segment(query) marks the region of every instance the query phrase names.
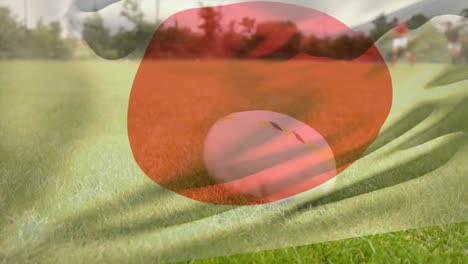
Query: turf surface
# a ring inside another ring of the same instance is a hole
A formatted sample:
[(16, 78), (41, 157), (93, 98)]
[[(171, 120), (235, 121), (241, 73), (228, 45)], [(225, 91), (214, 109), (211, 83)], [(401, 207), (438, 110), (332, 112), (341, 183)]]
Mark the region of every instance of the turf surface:
[(318, 244), (274, 250), (248, 254), (214, 258), (197, 261), (184, 262), (191, 263), (213, 264), (218, 263), (296, 263), (466, 263), (467, 256), (467, 245), (468, 225), (463, 224), (450, 225), (391, 233)]
[[(467, 196), (466, 163), (468, 155), (467, 132), (468, 96), (467, 67), (437, 64), (399, 65), (391, 69), (395, 91), (392, 112), (378, 139), (368, 150), (364, 158), (340, 176), (338, 191), (323, 198), (312, 192), (299, 196), (292, 204), (245, 208), (230, 206), (212, 206), (181, 198), (157, 186), (140, 171), (131, 154), (126, 131), (126, 117), (129, 92), (138, 64), (131, 62), (35, 62), (18, 61), (0, 63), (0, 174), (0, 260), (7, 262), (65, 262), (69, 263), (154, 262), (185, 260), (235, 254), (315, 243), (315, 245), (205, 261), (209, 263), (240, 262), (270, 263), (279, 258), (278, 262), (381, 262), (388, 259), (392, 262), (464, 262), (467, 252)], [(321, 242), (431, 226), (441, 226), (411, 231), (399, 232), (326, 243)]]

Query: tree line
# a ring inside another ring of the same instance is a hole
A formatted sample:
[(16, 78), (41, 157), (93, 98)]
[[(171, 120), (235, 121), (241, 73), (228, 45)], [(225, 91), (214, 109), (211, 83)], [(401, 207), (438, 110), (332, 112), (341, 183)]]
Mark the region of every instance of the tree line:
[[(198, 12), (199, 24), (195, 25), (198, 30), (184, 26), (179, 26), (177, 22), (170, 25), (162, 24), (158, 29), (158, 24), (144, 20), (142, 11), (137, 1), (125, 0), (120, 15), (125, 18), (131, 26), (131, 31), (122, 27), (113, 33), (105, 24), (99, 13), (91, 14), (85, 18), (80, 36), (97, 55), (109, 59), (118, 59), (123, 57), (136, 58), (141, 58), (146, 51), (154, 58), (203, 58), (208, 57), (255, 58), (289, 58), (298, 54), (303, 53), (313, 56), (326, 57), (336, 59), (353, 59), (363, 54), (378, 39), (390, 30), (393, 26), (385, 15), (378, 16), (373, 22), (373, 28), (369, 34), (344, 32), (344, 34), (319, 37), (313, 34), (306, 35), (298, 29), (297, 25), (290, 21), (256, 21), (256, 18), (244, 17), (222, 23), (223, 16), (222, 9), (211, 7), (200, 8)], [(48, 24), (38, 21), (35, 28), (27, 28), (15, 19), (8, 8), (2, 7), (0, 11), (0, 58), (55, 59), (69, 59), (73, 58), (80, 40), (74, 37), (64, 37), (62, 27), (59, 22), (52, 22)], [(410, 29), (416, 28), (430, 20), (423, 15), (418, 14), (405, 21)], [(272, 50), (262, 49), (262, 44), (273, 37), (285, 38)], [(154, 45), (148, 47), (150, 40)], [(157, 34), (153, 33), (157, 28)]]
[[(354, 59), (366, 52), (373, 44), (393, 27), (386, 16), (382, 14), (373, 21), (373, 28), (368, 35), (357, 32), (345, 32), (339, 35), (319, 36), (312, 34), (306, 35), (299, 30), (296, 24), (290, 21), (256, 21), (256, 18), (244, 17), (222, 23), (223, 17), (222, 9), (211, 7), (200, 8), (198, 12), (199, 24), (191, 27), (179, 26), (176, 19), (174, 24), (169, 25), (164, 23), (160, 26), (143, 20), (143, 14), (136, 1), (125, 0), (121, 14), (133, 25), (134, 30), (129, 31), (122, 28), (113, 34), (105, 27), (102, 17), (97, 13), (86, 18), (84, 25), (83, 38), (96, 53), (104, 58), (115, 59), (127, 56), (139, 58), (147, 51), (149, 56), (153, 58), (201, 58), (210, 57), (233, 58), (241, 59), (254, 57), (261, 58), (289, 58), (301, 53), (313, 56), (326, 57), (336, 59)], [(259, 49), (265, 41), (283, 34), (287, 34), (287, 38), (273, 50), (262, 53)], [(426, 23), (429, 19), (420, 13), (405, 21), (410, 29), (414, 29)], [(150, 40), (152, 45), (148, 46)], [(157, 28), (156, 34), (153, 32)]]
[[(353, 59), (363, 54), (374, 43), (371, 37), (364, 34), (344, 34), (337, 36), (319, 37), (312, 34), (306, 35), (299, 30), (296, 24), (290, 21), (256, 21), (256, 18), (246, 17), (222, 23), (223, 16), (222, 9), (211, 7), (200, 8), (198, 12), (199, 25), (193, 26), (179, 26), (176, 19), (174, 24), (163, 23), (154, 35), (156, 25), (144, 21), (142, 12), (136, 1), (126, 0), (121, 13), (133, 26), (134, 30), (127, 30), (121, 28), (113, 34), (107, 29), (101, 16), (97, 13), (87, 17), (84, 23), (83, 38), (96, 53), (104, 58), (115, 59), (127, 56), (140, 58), (146, 52), (153, 58), (205, 58), (209, 57), (232, 58), (269, 58), (276, 59), (289, 58), (301, 53), (316, 56), (327, 57), (337, 59)], [(262, 44), (273, 38), (282, 39), (280, 44), (272, 50), (259, 50)], [(148, 46), (150, 40), (152, 45)]]
[(53, 22), (46, 24), (41, 20), (37, 21), (35, 28), (28, 28), (17, 21), (11, 13), (9, 9), (4, 7), (0, 7), (0, 59), (11, 59), (15, 58), (34, 59), (71, 59), (77, 46), (77, 39), (75, 38), (62, 36), (62, 25), (58, 22)]

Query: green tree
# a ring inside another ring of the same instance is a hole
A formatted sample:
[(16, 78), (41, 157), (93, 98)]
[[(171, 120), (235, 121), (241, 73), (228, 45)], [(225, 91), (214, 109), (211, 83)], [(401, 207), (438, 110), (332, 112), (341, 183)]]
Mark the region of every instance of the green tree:
[(221, 27), (220, 23), (222, 16), (221, 12), (217, 11), (215, 8), (211, 7), (204, 7), (206, 8), (201, 8), (199, 12), (199, 15), (203, 22), (199, 26), (200, 29), (202, 29), (207, 39), (211, 40), (215, 39), (216, 35), (221, 31)]
[(254, 18), (244, 17), (243, 17), (240, 23), (240, 24), (242, 28), (242, 33), (249, 37), (253, 34), (255, 26), (256, 21)]
[(236, 31), (237, 22), (235, 20), (231, 20), (228, 26), (228, 30), (223, 34), (222, 38), (222, 42), (223, 54), (228, 57), (236, 56), (239, 49), (242, 45), (242, 43), (244, 39), (242, 35)]
[(9, 9), (1, 7), (0, 10), (0, 58), (10, 58), (16, 56), (16, 51), (15, 49), (20, 42), (20, 32), (19, 34), (20, 29), (17, 23), (12, 17)]
[(347, 35), (345, 34), (334, 40), (333, 45), (332, 47), (335, 52), (335, 57), (341, 59), (351, 59), (355, 56), (354, 43), (353, 39)]
[(390, 24), (387, 20), (387, 16), (385, 14), (381, 14), (373, 21), (374, 27), (371, 31), (370, 34), (371, 38), (375, 41), (377, 40), (390, 30), (392, 27), (391, 22)]
[(222, 16), (221, 12), (213, 7), (205, 7), (200, 9), (198, 14), (202, 22), (198, 27), (204, 32), (204, 42), (202, 45), (205, 49), (206, 55), (211, 56), (219, 56), (222, 52), (222, 47), (220, 38), (222, 31), (221, 26), (221, 22)]
[(250, 55), (264, 57), (264, 58), (285, 59), (297, 55), (300, 51), (303, 35), (299, 30), (296, 24), (290, 21), (266, 21), (257, 24), (256, 30), (251, 39), (255, 41), (255, 49), (251, 51)]
[(32, 31), (30, 35), (31, 40), (29, 41), (31, 47), (29, 49), (30, 52), (29, 57), (38, 58), (50, 58), (57, 59), (63, 57), (61, 53), (65, 52), (65, 48), (62, 43), (61, 34), (62, 30), (59, 22), (53, 22), (49, 25), (45, 25), (41, 19), (37, 23), (35, 30)]
[(60, 23), (56, 21), (49, 23), (49, 31), (47, 36), (47, 40), (49, 44), (48, 48), (50, 49), (49, 56), (54, 59), (70, 59), (73, 55), (74, 51), (76, 47), (76, 40), (73, 38), (62, 38), (62, 33), (63, 31)]
[(460, 15), (466, 18), (468, 18), (468, 8), (463, 9), (460, 13)]
[(133, 0), (125, 0), (123, 3), (123, 8), (120, 14), (122, 16), (126, 18), (136, 26), (140, 25), (143, 21), (144, 16), (137, 1)]
[(42, 20), (38, 21), (35, 28), (26, 28), (18, 23), (11, 14), (9, 9), (5, 8), (0, 8), (0, 58), (16, 58), (39, 59), (67, 59), (72, 58), (76, 47), (76, 40), (73, 38), (64, 38), (60, 22), (52, 22), (48, 25), (44, 24)]
[(112, 58), (117, 56), (116, 51), (109, 48), (110, 39), (110, 33), (108, 29), (104, 25), (104, 21), (102, 17), (97, 13), (95, 13), (85, 18), (82, 34), (82, 38), (87, 42), (89, 46), (96, 54), (105, 58)]
[(121, 57), (125, 56), (130, 55), (130, 57), (139, 57), (143, 56), (147, 46), (153, 35), (159, 21), (155, 23), (151, 23), (144, 20), (144, 15), (140, 7), (139, 3), (135, 0), (125, 0), (123, 4), (123, 8), (120, 14), (128, 20), (132, 25), (132, 30), (125, 30), (122, 28), (115, 37), (115, 41), (119, 48), (119, 52)]
[(413, 30), (423, 25), (430, 20), (428, 18), (422, 14), (418, 14), (413, 16), (406, 22), (406, 23), (409, 29)]
[(131, 29), (127, 29), (122, 26), (116, 33), (112, 34), (109, 29), (105, 26), (103, 18), (97, 13), (87, 17), (85, 20), (84, 26), (82, 34), (84, 39), (97, 55), (107, 59), (119, 59), (128, 55), (133, 52), (140, 41), (142, 41), (141, 34), (142, 28), (144, 28), (143, 15), (138, 4), (135, 0), (127, 0), (123, 2), (123, 8), (121, 11), (120, 15), (128, 20), (131, 25)]
[(320, 40), (316, 35), (312, 34), (308, 36), (305, 39), (301, 48), (303, 52), (309, 55), (313, 56), (317, 56), (319, 55), (320, 45)]

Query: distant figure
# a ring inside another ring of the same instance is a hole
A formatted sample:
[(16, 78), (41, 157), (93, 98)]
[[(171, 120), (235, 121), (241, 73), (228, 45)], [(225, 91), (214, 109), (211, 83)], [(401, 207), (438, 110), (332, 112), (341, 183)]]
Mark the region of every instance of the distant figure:
[(461, 42), (462, 47), (462, 51), (461, 51), (463, 55), (465, 63), (468, 63), (468, 17), (464, 17), (462, 21), (461, 29), (462, 27), (461, 37), (462, 41)]
[(455, 27), (452, 22), (447, 22), (447, 27), (445, 33), (445, 35), (448, 41), (448, 48), (452, 64), (456, 64), (460, 58), (460, 54), (462, 46), (460, 35), (460, 29), (459, 27)]
[(408, 50), (409, 38), (408, 40), (409, 34), (409, 30), (406, 24), (404, 23), (400, 24), (398, 20), (398, 18), (394, 18), (392, 24), (393, 28), (393, 32), (394, 40), (393, 38), (392, 63), (393, 65), (397, 63), (400, 52), (404, 52), (406, 57), (407, 57), (411, 64), (415, 63), (414, 62), (414, 57), (412, 53)]

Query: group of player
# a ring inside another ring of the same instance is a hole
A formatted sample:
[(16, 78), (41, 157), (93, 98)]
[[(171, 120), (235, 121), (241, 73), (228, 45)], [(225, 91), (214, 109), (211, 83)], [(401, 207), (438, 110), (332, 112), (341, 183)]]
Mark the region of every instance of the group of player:
[[(445, 38), (447, 38), (450, 63), (455, 64), (463, 61), (468, 64), (468, 18), (464, 17), (456, 26), (453, 22), (446, 22)], [(401, 53), (404, 53), (410, 63), (412, 64), (416, 61), (414, 56), (408, 47), (409, 43), (409, 35), (410, 31), (405, 23), (399, 23), (398, 19), (394, 17), (392, 31), (393, 35), (392, 52), (392, 65), (396, 64)]]

